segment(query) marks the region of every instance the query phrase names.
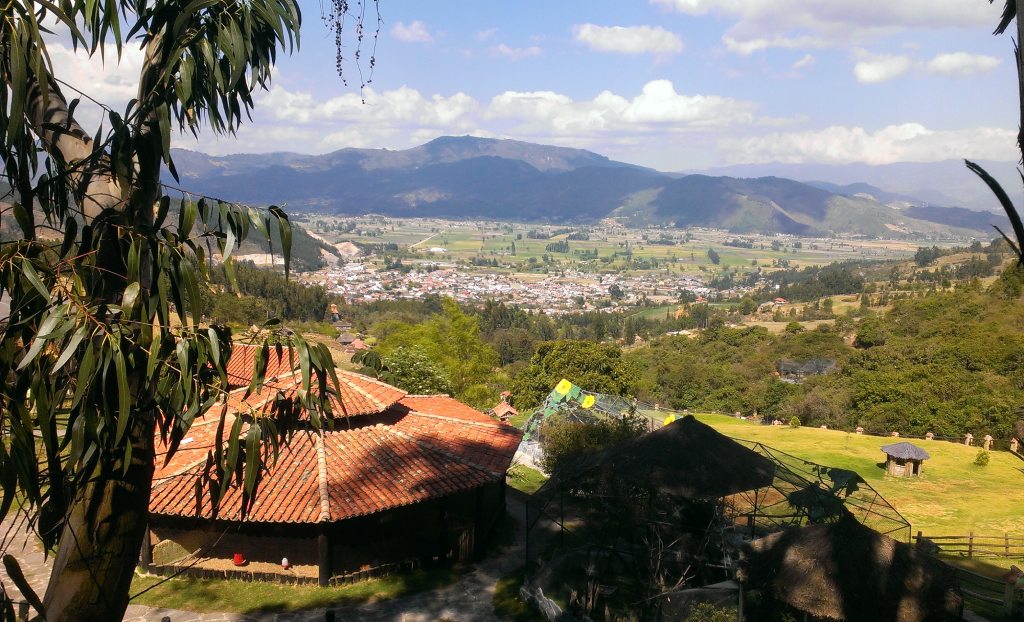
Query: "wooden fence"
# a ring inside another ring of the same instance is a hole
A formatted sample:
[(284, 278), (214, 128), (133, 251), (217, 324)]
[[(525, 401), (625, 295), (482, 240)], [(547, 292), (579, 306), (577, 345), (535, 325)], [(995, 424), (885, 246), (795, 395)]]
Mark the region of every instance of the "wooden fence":
[(919, 530), (915, 539), (919, 544), (922, 539), (930, 540), (938, 547), (941, 554), (956, 554), (971, 558), (976, 557), (999, 557), (1013, 559), (1024, 559), (1024, 537), (1011, 536), (1007, 534), (997, 535), (982, 535), (971, 532), (965, 536), (925, 536)]
[(953, 570), (966, 604), (973, 610), (989, 610), (994, 606), (996, 610), (1000, 610), (1004, 612), (1011, 612), (1013, 605), (1013, 590), (1008, 590), (1004, 582), (960, 568), (946, 564)]

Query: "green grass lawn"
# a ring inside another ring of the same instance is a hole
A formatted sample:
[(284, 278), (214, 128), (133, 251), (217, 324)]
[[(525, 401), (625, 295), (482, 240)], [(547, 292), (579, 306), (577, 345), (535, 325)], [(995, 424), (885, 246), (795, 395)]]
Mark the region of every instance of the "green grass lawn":
[(526, 494), (532, 494), (542, 486), (548, 479), (544, 474), (537, 470), (518, 463), (509, 470), (509, 486)]
[[(440, 567), (413, 571), (338, 587), (297, 586), (260, 582), (248, 582), (233, 580), (203, 580), (184, 577), (169, 580), (131, 601), (135, 604), (202, 612), (284, 612), (331, 606), (343, 606), (390, 599), (417, 592), (438, 589), (451, 584), (458, 578), (459, 572), (451, 568)], [(160, 581), (160, 577), (136, 574), (130, 593), (136, 594)]]
[(1024, 506), (1024, 462), (1006, 452), (990, 452), (990, 463), (982, 468), (973, 464), (979, 449), (943, 441), (911, 441), (927, 450), (931, 456), (924, 464), (921, 478), (898, 478), (886, 475), (882, 466), (884, 455), (879, 448), (894, 439), (812, 428), (791, 428), (787, 426), (766, 426), (721, 415), (698, 415), (699, 419), (728, 436), (756, 441), (812, 462), (856, 471), (894, 506), (911, 523), (914, 534), (920, 529), (926, 535), (965, 535), (970, 531), (986, 535), (1009, 533), (1016, 536), (1024, 536), (1024, 523), (1021, 519), (1021, 510)]

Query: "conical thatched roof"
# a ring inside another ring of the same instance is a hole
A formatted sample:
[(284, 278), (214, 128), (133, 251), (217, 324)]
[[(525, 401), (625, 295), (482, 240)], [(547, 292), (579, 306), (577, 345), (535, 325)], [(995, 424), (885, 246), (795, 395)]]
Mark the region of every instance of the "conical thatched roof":
[(868, 620), (903, 622), (924, 622), (959, 619), (962, 602), (952, 571), (943, 564), (905, 544), (877, 532), (848, 517), (832, 524), (818, 524), (776, 533), (748, 544), (745, 548), (737, 577), (749, 589), (761, 589), (776, 599), (818, 618), (855, 621)]
[(881, 449), (884, 453), (895, 458), (907, 460), (924, 460), (930, 458), (930, 455), (923, 449), (908, 442), (900, 442), (882, 446)]
[(616, 448), (608, 458), (607, 464), (623, 477), (644, 482), (665, 493), (692, 499), (711, 499), (768, 486), (773, 482), (775, 466), (771, 461), (723, 435), (690, 415), (676, 421)]

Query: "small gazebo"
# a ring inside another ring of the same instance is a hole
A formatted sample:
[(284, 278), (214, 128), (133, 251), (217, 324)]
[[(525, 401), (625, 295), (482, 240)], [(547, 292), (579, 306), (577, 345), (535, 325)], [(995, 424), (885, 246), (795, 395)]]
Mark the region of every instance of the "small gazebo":
[(900, 442), (882, 446), (881, 450), (886, 454), (886, 473), (898, 477), (916, 477), (920, 475), (924, 461), (931, 456), (923, 449), (908, 442)]

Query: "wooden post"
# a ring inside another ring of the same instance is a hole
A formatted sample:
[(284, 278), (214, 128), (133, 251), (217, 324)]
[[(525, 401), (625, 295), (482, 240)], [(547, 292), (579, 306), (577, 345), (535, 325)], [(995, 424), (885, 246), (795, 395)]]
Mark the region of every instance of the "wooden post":
[(919, 530), (916, 535), (915, 544), (920, 547), (923, 536), (921, 532), (923, 531)]
[(23, 601), (18, 603), (18, 618), (19, 622), (28, 622), (30, 616), (29, 603)]
[(318, 556), (318, 583), (320, 587), (328, 587), (332, 573), (332, 555), (330, 539), (326, 532), (324, 527), (321, 528), (317, 538)]
[(1006, 558), (1010, 556), (1010, 539), (1008, 533), (1004, 533), (1005, 554)]
[(559, 546), (564, 546), (564, 487), (560, 486), (560, 499), (559, 506), (560, 514), (559, 525), (560, 529), (559, 538)]
[(973, 539), (974, 535), (972, 530), (968, 537), (968, 557), (971, 558), (973, 557), (973, 550), (974, 546)]
[(140, 557), (142, 567), (148, 571), (153, 563), (151, 537), (149, 526), (147, 526), (143, 539)]
[(529, 506), (530, 502), (528, 498), (524, 506), (524, 526), (525, 532), (524, 555), (524, 566), (528, 572), (529, 554), (529, 541), (530, 535), (529, 512)]
[(448, 559), (449, 550), (447, 546), (448, 532), (448, 524), (447, 497), (442, 497), (439, 502), (440, 523), (438, 547), (438, 559)]
[(479, 561), (483, 558), (485, 536), (484, 531), (484, 499), (485, 487), (482, 486), (477, 488), (474, 501), (475, 509), (473, 543), (473, 560)]

